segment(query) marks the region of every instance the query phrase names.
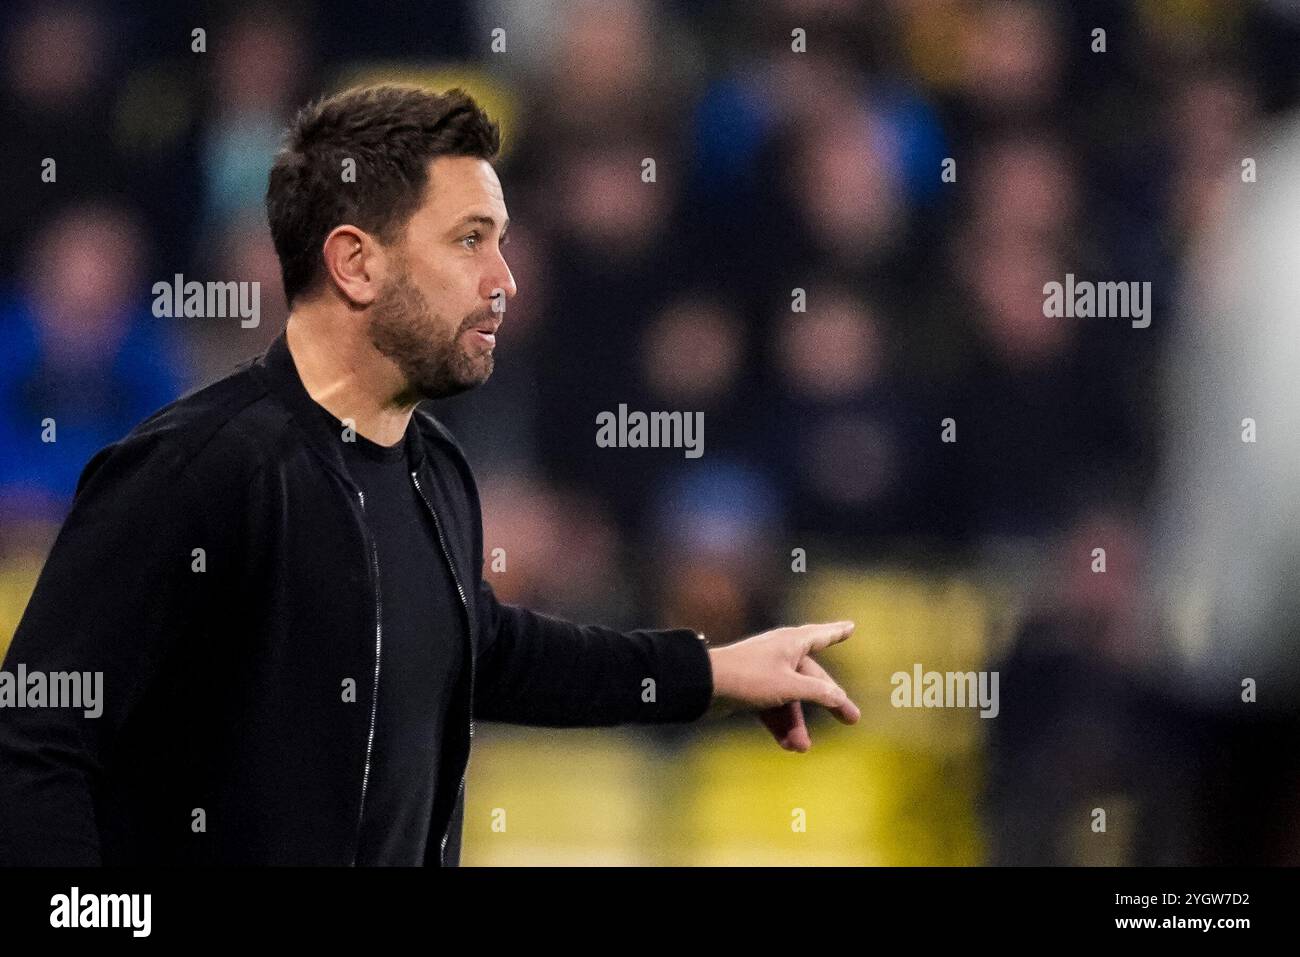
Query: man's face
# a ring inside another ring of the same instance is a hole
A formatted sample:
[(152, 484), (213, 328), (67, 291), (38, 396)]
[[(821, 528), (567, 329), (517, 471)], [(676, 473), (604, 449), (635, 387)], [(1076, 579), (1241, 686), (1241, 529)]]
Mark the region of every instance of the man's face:
[(439, 157), (432, 162), (424, 204), (411, 216), (404, 238), (389, 249), (391, 274), (370, 310), (369, 338), (376, 349), (393, 360), (405, 375), (411, 391), (421, 398), (438, 398), (456, 394), (483, 383), (492, 372), (496, 330), (504, 317), (505, 302), (516, 294), (516, 285), (500, 251), (508, 220), (499, 179), (488, 161), (470, 157)]

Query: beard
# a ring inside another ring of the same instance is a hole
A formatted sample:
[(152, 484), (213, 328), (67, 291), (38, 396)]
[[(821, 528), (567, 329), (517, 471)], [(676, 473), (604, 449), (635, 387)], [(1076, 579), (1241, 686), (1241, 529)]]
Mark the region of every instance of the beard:
[(454, 330), (449, 330), (449, 323), (434, 313), (423, 295), (410, 279), (405, 266), (386, 285), (370, 310), (368, 336), (373, 346), (396, 364), (406, 380), (409, 392), (423, 399), (443, 398), (458, 394), (483, 383), (491, 374), (494, 364), (493, 352), (473, 350), (461, 341), (464, 333), (489, 321), (493, 314), (490, 305), (465, 317)]

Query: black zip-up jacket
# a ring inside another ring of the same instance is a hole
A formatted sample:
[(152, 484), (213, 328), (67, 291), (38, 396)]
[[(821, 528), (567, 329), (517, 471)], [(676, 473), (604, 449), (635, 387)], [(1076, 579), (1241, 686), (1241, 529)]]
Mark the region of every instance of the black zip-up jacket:
[[(94, 865), (99, 864), (354, 864), (373, 742), (376, 686), (383, 662), (376, 563), (358, 491), (345, 469), (339, 441), (302, 385), (282, 332), (266, 353), (241, 365), (232, 374), (163, 408), (91, 459), (4, 660), (6, 672), (102, 672), (102, 715), (68, 707), (0, 707), (0, 864)], [(475, 718), (550, 727), (686, 722), (704, 714), (714, 690), (707, 649), (694, 630), (617, 630), (569, 623), (500, 602), (483, 576), (481, 508), (471, 470), (456, 442), (428, 411), (418, 407), (406, 434), (416, 490), (429, 509), (468, 624), (469, 654), (450, 709), (424, 862), (431, 866), (459, 864), (465, 779)]]

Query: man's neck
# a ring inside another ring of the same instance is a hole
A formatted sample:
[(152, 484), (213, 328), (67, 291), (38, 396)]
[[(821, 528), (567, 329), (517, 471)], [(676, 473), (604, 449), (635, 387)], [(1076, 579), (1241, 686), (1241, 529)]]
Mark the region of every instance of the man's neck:
[(312, 399), (340, 420), (350, 420), (357, 433), (377, 444), (392, 447), (402, 440), (416, 404), (401, 397), (401, 377), (394, 364), (371, 347), (355, 322), (345, 323), (331, 322), (324, 315), (305, 318), (297, 309), (289, 316), (286, 327), (287, 344), (302, 383)]

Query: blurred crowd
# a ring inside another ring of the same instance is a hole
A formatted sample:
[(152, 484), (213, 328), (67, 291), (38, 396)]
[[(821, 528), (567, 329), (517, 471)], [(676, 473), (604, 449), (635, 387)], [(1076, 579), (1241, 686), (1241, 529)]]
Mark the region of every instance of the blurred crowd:
[[(1003, 666), (1043, 692), (1030, 709), (1004, 706), (989, 754), (996, 860), (1058, 862), (1071, 853), (1044, 837), (1081, 762), (1096, 761), (1117, 790), (1172, 809), (1130, 860), (1190, 861), (1199, 753), (1185, 703), (1140, 676), (1169, 654), (1141, 625), (1141, 571), (1162, 457), (1163, 406), (1157, 385), (1205, 239), (1236, 202), (1250, 139), (1300, 97), (1300, 19), (1289, 5), (1241, 0), (1048, 2), (1041, 0), (771, 0), (762, 3), (673, 0), (389, 0), (378, 13), (344, 0), (203, 5), (46, 0), (6, 5), (0, 64), (5, 215), (0, 227), (0, 561), (32, 578), (88, 458), (158, 407), (259, 352), (282, 329), (285, 309), (261, 200), (280, 131), (299, 105), (350, 82), (391, 77), (465, 85), (503, 122), (500, 171), (512, 223), (507, 257), (520, 288), (499, 335), (496, 372), (483, 388), (432, 407), (464, 445), (483, 487), (487, 548), (504, 548), (506, 571), (490, 576), (502, 599), (610, 625), (689, 624), (725, 641), (783, 621), (802, 582), (791, 555), (803, 548), (809, 570), (891, 564), (965, 568), (1010, 588), (1015, 615)], [(261, 321), (154, 318), (151, 287), (174, 276), (261, 282)], [(1112, 318), (1044, 319), (1042, 285), (1066, 277), (1153, 283), (1151, 327)], [(704, 411), (704, 454), (596, 446), (596, 415), (629, 409)], [(1042, 736), (1054, 714), (1101, 725), (1101, 742)], [(1105, 577), (1088, 566), (1096, 543), (1108, 546)], [(1150, 750), (1164, 752), (1168, 774), (1150, 772)]]

